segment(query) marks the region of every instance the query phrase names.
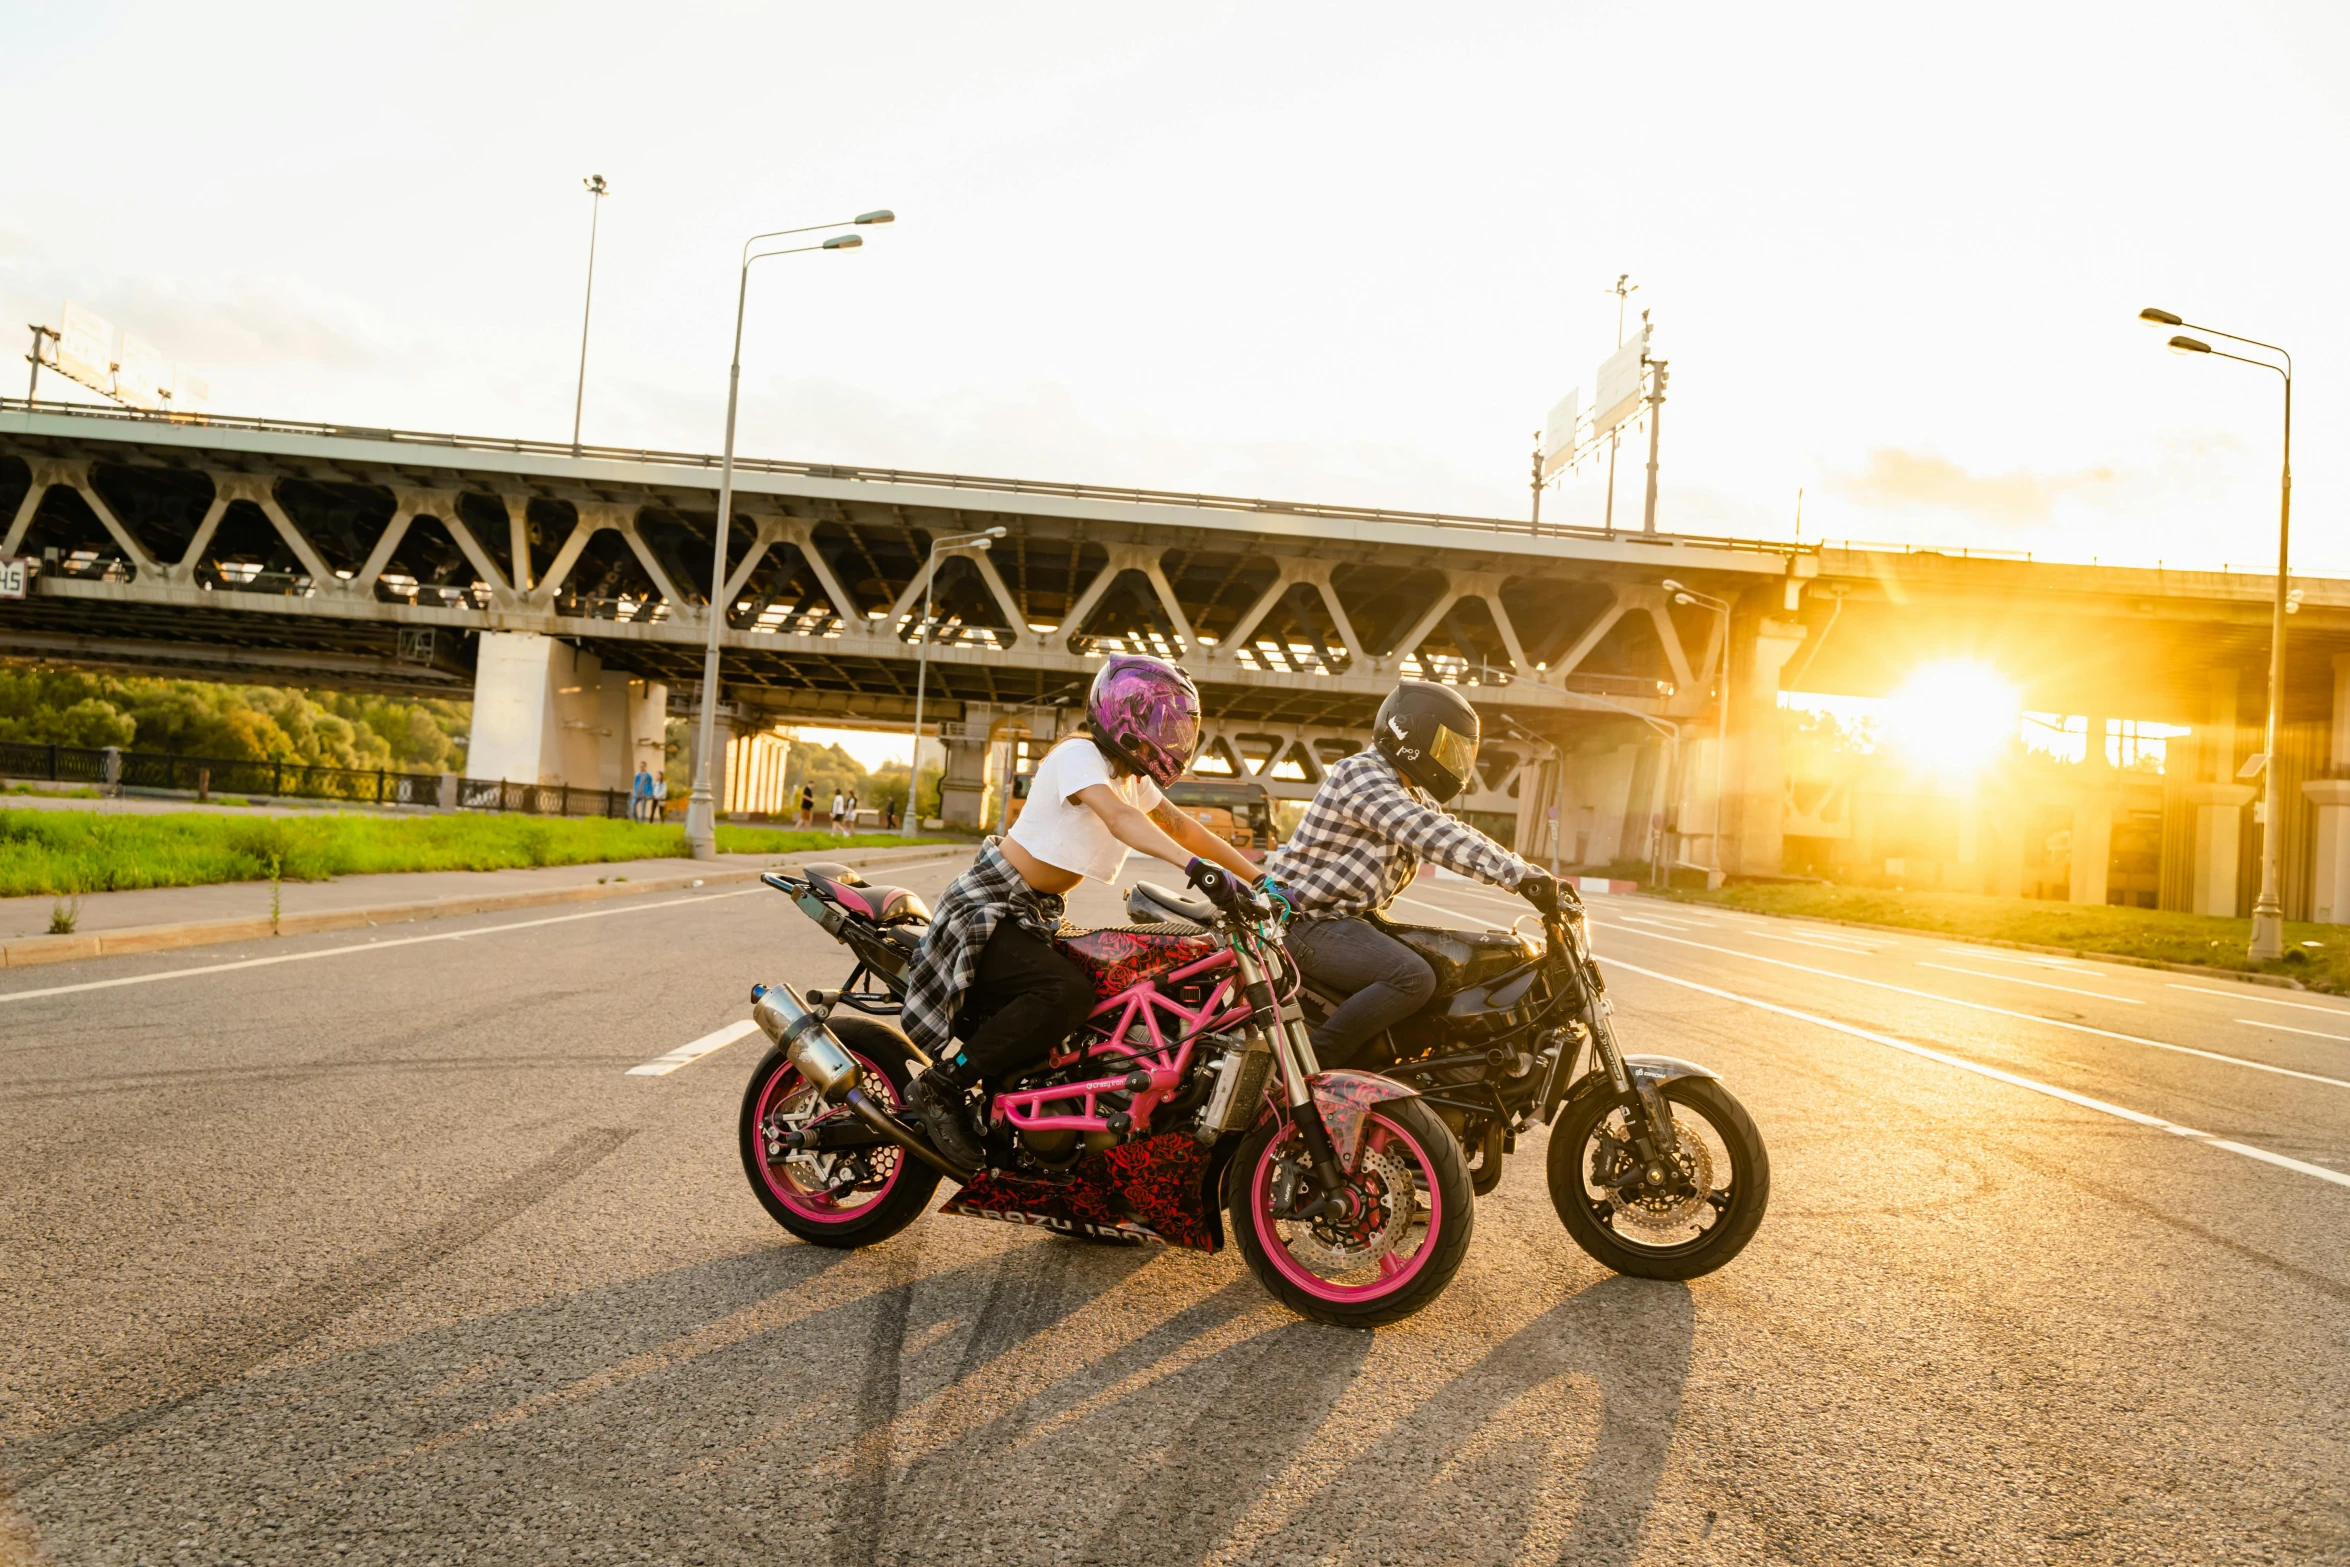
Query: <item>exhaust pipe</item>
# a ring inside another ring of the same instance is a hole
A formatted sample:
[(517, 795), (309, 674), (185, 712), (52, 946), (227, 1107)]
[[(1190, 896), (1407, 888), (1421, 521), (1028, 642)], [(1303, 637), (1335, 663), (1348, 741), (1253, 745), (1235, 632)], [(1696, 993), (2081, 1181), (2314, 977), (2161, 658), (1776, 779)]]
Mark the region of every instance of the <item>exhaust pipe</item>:
[(771, 1041), (783, 1048), (795, 1068), (829, 1100), (843, 1103), (870, 1128), (960, 1184), (968, 1184), (975, 1172), (957, 1165), (934, 1148), (924, 1136), (862, 1091), (860, 1066), (827, 1027), (823, 1017), (810, 1010), (795, 991), (788, 985), (753, 987), (754, 1020)]
[(861, 1075), (855, 1058), (833, 1037), (822, 1016), (810, 1010), (789, 984), (753, 987), (753, 1018), (768, 1038), (785, 1051), (795, 1068), (829, 1100), (857, 1087)]
[(976, 1172), (957, 1165), (931, 1145), (925, 1137), (868, 1096), (860, 1087), (849, 1091), (846, 1097), (847, 1107), (876, 1132), (892, 1141), (959, 1184), (968, 1184)]

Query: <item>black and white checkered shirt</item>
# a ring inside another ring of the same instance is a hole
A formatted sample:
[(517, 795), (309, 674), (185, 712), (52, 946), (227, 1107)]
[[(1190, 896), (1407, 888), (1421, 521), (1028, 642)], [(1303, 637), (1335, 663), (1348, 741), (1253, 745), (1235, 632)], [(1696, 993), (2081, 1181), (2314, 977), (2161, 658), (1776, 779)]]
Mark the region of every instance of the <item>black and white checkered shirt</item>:
[(1383, 908), (1413, 879), (1422, 860), (1512, 890), (1539, 870), (1475, 829), (1438, 809), (1426, 793), (1407, 782), (1381, 752), (1369, 747), (1333, 766), (1311, 801), (1295, 834), (1268, 857), (1264, 869), (1302, 917), (1343, 917)]

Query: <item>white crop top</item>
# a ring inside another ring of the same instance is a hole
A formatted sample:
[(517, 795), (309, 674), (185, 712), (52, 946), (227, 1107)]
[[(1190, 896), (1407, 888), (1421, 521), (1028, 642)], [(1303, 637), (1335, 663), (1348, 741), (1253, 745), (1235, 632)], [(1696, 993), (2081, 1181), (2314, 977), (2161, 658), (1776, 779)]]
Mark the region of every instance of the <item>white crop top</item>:
[(1095, 784), (1108, 784), (1121, 799), (1147, 813), (1161, 804), (1162, 795), (1151, 779), (1138, 775), (1118, 777), (1091, 738), (1079, 736), (1054, 746), (1037, 768), (1020, 815), (1007, 837), (1044, 863), (1104, 882), (1115, 880), (1128, 851), (1089, 807), (1074, 798), (1078, 792)]

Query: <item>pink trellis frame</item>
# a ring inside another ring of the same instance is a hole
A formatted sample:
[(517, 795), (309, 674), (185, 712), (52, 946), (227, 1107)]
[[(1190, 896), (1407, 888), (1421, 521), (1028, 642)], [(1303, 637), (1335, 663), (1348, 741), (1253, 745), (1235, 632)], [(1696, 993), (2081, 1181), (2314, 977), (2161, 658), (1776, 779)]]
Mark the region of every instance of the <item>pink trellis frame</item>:
[[(1235, 967), (1230, 950), (1219, 950), (1189, 965), (1144, 979), (1099, 1003), (1092, 1013), (1090, 1025), (1071, 1050), (1052, 1058), (1053, 1065), (1065, 1065), (1081, 1058), (1125, 1058), (1117, 1075), (996, 1095), (993, 1116), (1021, 1131), (1110, 1131), (1106, 1115), (1099, 1107), (1101, 1095), (1132, 1095), (1124, 1111), (1133, 1127), (1147, 1125), (1150, 1116), (1184, 1081), (1196, 1038), (1245, 1019), (1250, 1009), (1236, 999), (1233, 975), (1226, 973), (1198, 1009), (1188, 1009), (1158, 989), (1161, 982), (1176, 983)], [(1128, 1087), (1128, 1078), (1136, 1071), (1148, 1071), (1150, 1086), (1137, 1092)]]

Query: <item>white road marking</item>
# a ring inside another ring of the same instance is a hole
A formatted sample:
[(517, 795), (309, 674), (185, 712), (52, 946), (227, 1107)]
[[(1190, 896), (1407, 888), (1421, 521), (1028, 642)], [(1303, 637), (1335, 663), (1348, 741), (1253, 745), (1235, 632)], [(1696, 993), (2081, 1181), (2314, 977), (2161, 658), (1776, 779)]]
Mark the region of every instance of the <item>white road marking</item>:
[(658, 1057), (628, 1069), (624, 1075), (665, 1076), (677, 1070), (759, 1031), (758, 1023), (744, 1018)]
[(2070, 1031), (2243, 1067), (2252, 1070), (2350, 1089), (2350, 1081), (2088, 1025), (2026, 1013), (1988, 1003), (1959, 998), (1856, 975), (1825, 970), (1787, 960), (1655, 932), (1595, 921), (1607, 928), (1809, 974)]
[(1919, 959), (1918, 966), (1926, 968), (1984, 978), (2114, 1002), (2119, 1004), (2142, 1005), (2143, 1001), (2106, 992), (2092, 991), (1997, 972), (1963, 968)]
[(0, 1003), (149, 983), (357, 953), (386, 951), (400, 947), (431, 942), (466, 940), (473, 937), (576, 921), (725, 899), (768, 890), (756, 885), (736, 891), (705, 894), (472, 929), (393, 939), (374, 939), (343, 946), (30, 990), (0, 992)]
[(2100, 971), (2046, 957), (2017, 957), (1987, 952), (1978, 949), (1944, 947), (1937, 950), (1946, 955), (1956, 955), (1979, 961), (1990, 961), (2044, 968), (2086, 977), (2105, 977)]
[(2190, 1128), (2158, 1116), (2120, 1106), (1935, 1049), (1784, 1006), (1636, 966), (1612, 957), (1601, 960), (1644, 976), (1793, 1019), (2060, 1100), (2101, 1113), (2350, 1188), (2350, 1175)]
[(1873, 955), (1876, 948), (1845, 943), (1830, 939), (1793, 936), (1758, 930), (1747, 930), (1740, 933), (1762, 939), (1768, 939), (1857, 955)]
[(2350, 1010), (2291, 1001), (2259, 995), (2186, 984), (2170, 982), (2167, 987), (2202, 994), (2220, 996), (2228, 999), (2280, 1006), (2323, 1013), (2350, 1021)]
[(1645, 923), (1651, 923), (1671, 929), (1680, 930), (1695, 928), (1695, 926), (1687, 923), (1663, 919), (1655, 916), (1624, 915), (1620, 918)]
[(2237, 1023), (2248, 1026), (2335, 1041), (2350, 1042), (2350, 1035), (2328, 1033), (2297, 1028), (2260, 1020), (2236, 1019)]

